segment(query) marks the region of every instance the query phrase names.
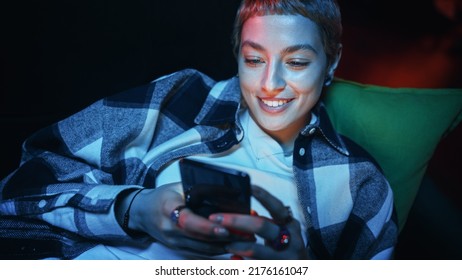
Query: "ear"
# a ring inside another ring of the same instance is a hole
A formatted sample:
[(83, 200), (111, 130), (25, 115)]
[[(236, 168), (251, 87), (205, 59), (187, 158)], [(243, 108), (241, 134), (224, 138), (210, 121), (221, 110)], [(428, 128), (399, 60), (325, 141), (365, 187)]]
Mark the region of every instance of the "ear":
[(336, 55), (331, 63), (328, 67), (326, 73), (325, 82), (325, 86), (329, 86), (332, 81), (334, 76), (335, 70), (336, 70), (338, 65), (341, 58), (342, 52), (343, 47), (342, 44), (339, 44)]
[(343, 44), (339, 44), (336, 55), (334, 59), (331, 63), (328, 70), (328, 74), (333, 76), (335, 71), (336, 70), (342, 55)]

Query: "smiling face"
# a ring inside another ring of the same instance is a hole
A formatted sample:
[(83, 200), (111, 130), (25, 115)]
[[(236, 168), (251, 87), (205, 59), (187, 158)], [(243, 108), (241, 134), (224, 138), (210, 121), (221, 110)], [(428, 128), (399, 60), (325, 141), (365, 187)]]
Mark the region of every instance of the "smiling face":
[(309, 19), (300, 15), (267, 15), (250, 17), (243, 25), (241, 35), (241, 44), (238, 59), (238, 65), (241, 90), (254, 121), (267, 133), (279, 142), (284, 143), (296, 137), (299, 132), (309, 121), (312, 109), (320, 98), (326, 74), (327, 60), (317, 25)]

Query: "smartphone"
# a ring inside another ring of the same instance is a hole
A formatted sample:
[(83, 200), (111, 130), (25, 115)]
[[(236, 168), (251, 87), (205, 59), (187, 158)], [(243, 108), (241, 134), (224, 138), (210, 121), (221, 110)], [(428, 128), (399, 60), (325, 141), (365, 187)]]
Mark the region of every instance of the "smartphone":
[(208, 218), (210, 214), (221, 212), (224, 213), (233, 213), (250, 214), (250, 200), (251, 195), (250, 178), (248, 174), (244, 172), (228, 168), (222, 167), (184, 158), (180, 160), (180, 169), (185, 200), (185, 205), (195, 213), (204, 217)]

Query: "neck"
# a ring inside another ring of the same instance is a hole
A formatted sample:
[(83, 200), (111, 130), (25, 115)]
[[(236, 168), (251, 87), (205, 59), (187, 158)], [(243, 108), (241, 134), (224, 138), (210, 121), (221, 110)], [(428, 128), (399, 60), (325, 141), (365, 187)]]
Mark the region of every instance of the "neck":
[(257, 123), (258, 126), (266, 133), (278, 142), (285, 150), (290, 147), (293, 147), (295, 140), (300, 132), (311, 120), (311, 113), (306, 117), (301, 118), (294, 123), (294, 124), (289, 127), (284, 128), (280, 130), (275, 131), (271, 131), (266, 129), (262, 127)]

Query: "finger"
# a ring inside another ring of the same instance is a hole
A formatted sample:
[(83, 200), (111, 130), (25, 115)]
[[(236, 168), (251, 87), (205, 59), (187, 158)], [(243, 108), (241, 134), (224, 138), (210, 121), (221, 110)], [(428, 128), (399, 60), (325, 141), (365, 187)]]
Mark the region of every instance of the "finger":
[(214, 214), (209, 217), (210, 220), (220, 224), (224, 227), (229, 229), (241, 231), (248, 233), (256, 234), (261, 237), (265, 239), (273, 239), (277, 237), (279, 232), (279, 226), (275, 224), (270, 220), (264, 217), (247, 215), (238, 214), (222, 213)]
[(229, 231), (224, 227), (212, 222), (205, 218), (196, 214), (189, 209), (185, 207), (179, 214), (177, 226), (189, 236), (205, 240), (210, 240), (211, 237), (218, 238), (219, 241), (229, 236)]
[(263, 217), (235, 214), (229, 214), (221, 213), (223, 214), (211, 215), (210, 218), (220, 222), (224, 226), (229, 228), (230, 230), (235, 229), (251, 233), (254, 233), (266, 240), (265, 245), (270, 247), (279, 253), (282, 250), (287, 251), (287, 246), (293, 250), (297, 251), (304, 246), (303, 238), (300, 234), (301, 230), (299, 222), (295, 220), (289, 224), (284, 226), (275, 224), (270, 220)]
[[(180, 207), (184, 207), (184, 200), (182, 196), (175, 192), (171, 192), (163, 201), (162, 209), (163, 213), (167, 219), (164, 219), (164, 222), (169, 223), (164, 225), (164, 228), (171, 228), (180, 232), (186, 233), (188, 235), (203, 239), (206, 239), (212, 237), (224, 237), (229, 236), (229, 232), (223, 227), (213, 223), (207, 219), (196, 214), (187, 208), (178, 208)], [(178, 184), (169, 185), (170, 188), (178, 188)], [(173, 214), (175, 210), (178, 210), (177, 215)]]
[(266, 208), (274, 220), (278, 224), (284, 224), (290, 221), (292, 216), (290, 209), (283, 204), (280, 200), (272, 195), (267, 191), (260, 187), (253, 185), (252, 188), (252, 193), (255, 198)]

